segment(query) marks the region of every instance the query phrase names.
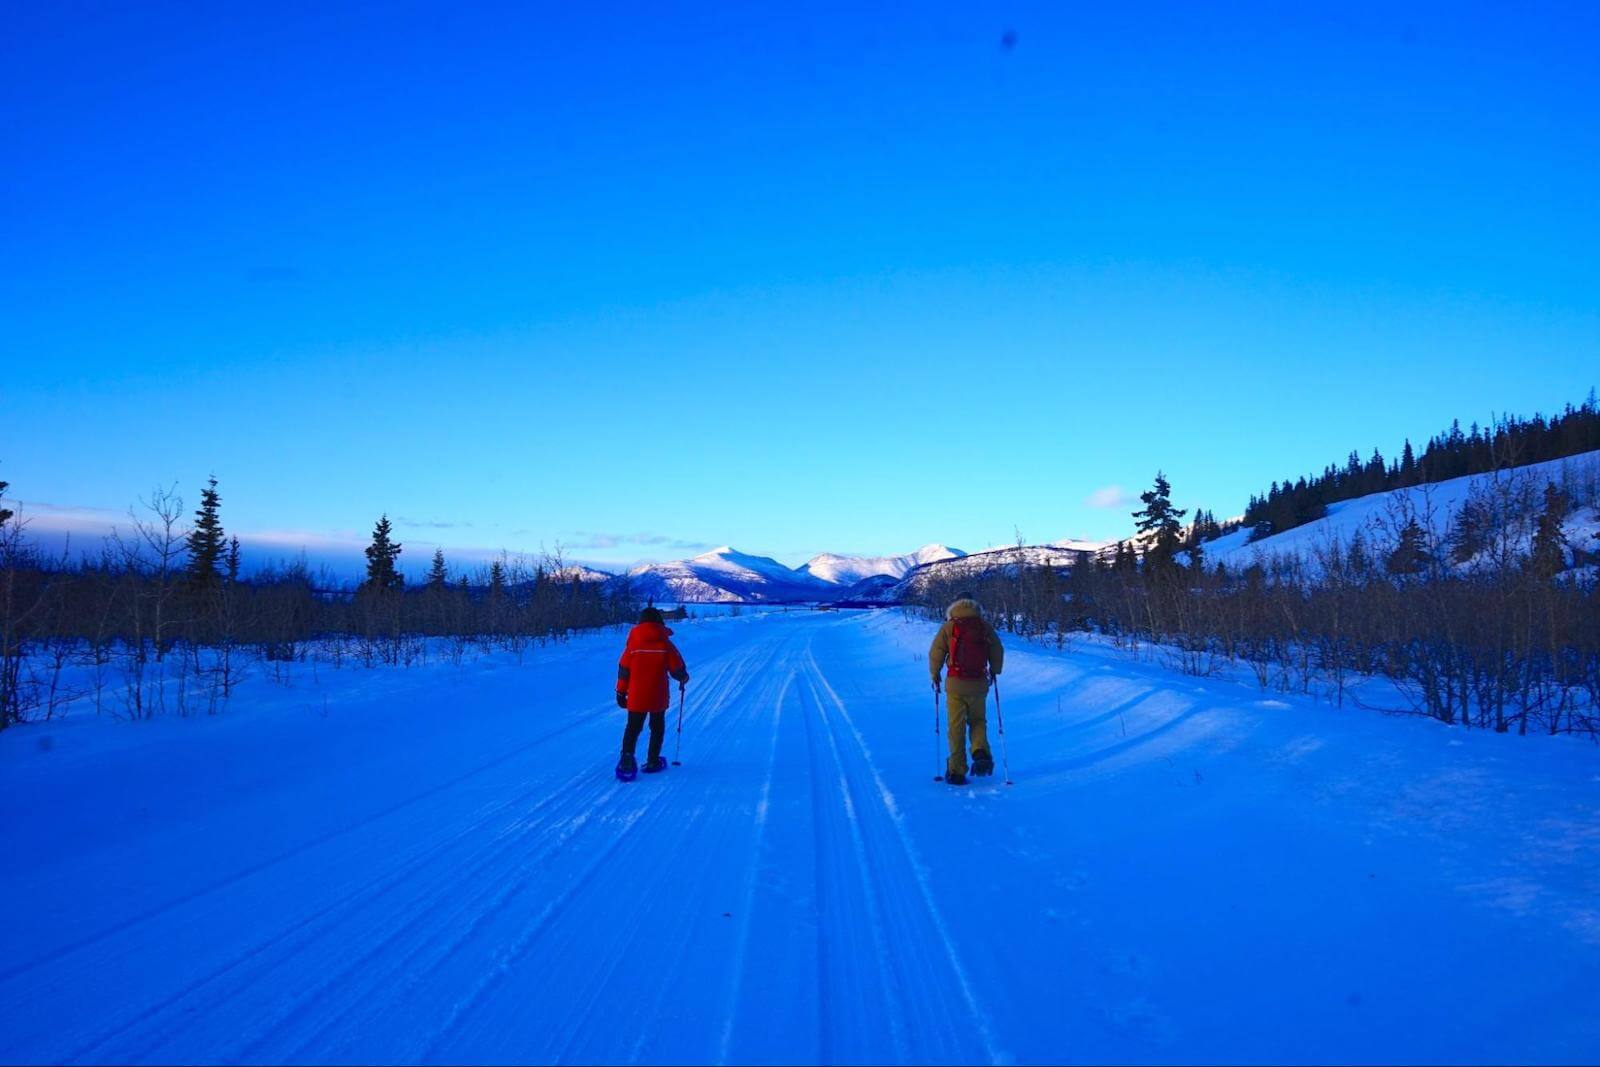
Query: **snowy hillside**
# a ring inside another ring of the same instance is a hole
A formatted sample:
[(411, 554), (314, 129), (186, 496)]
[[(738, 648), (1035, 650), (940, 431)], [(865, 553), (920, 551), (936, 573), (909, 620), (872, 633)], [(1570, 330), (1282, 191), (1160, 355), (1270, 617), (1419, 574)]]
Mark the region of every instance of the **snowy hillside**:
[(629, 571), (628, 578), (635, 595), (648, 600), (693, 602), (790, 601), (812, 600), (828, 596), (833, 587), (817, 578), (790, 568), (770, 558), (742, 553), (728, 546), (723, 546), (687, 560), (642, 565)]
[(613, 573), (580, 564), (569, 564), (554, 572), (553, 577), (560, 580), (571, 581), (575, 580), (584, 583), (597, 583), (611, 581), (617, 576)]
[(965, 553), (941, 544), (929, 544), (907, 555), (872, 557), (825, 553), (814, 558), (797, 569), (832, 585), (848, 587), (868, 578), (886, 576), (898, 579), (919, 565), (949, 559), (963, 557)]
[(611, 774), (624, 718), (607, 697), (622, 633), (586, 633), (528, 655), (372, 669), (296, 663), (292, 687), (253, 671), (221, 716), (124, 724), (84, 706), (63, 720), (0, 731), (0, 808), (9, 813), (0, 882), (0, 1062), (337, 1063), (1060, 1063), (1064, 1062), (1427, 1063), (1593, 1062), (1600, 1054), (1600, 1014), (1588, 1008), (1600, 983), (1600, 753), (1587, 741), (1453, 729), (1420, 719), (1352, 714), (1227, 678), (1185, 678), (1087, 640), (1065, 653), (1010, 641), (1002, 696), (1012, 788), (990, 778), (960, 789), (931, 781), (940, 742), (930, 732), (925, 652), (933, 627), (886, 612), (746, 614), (676, 628), (692, 673), (680, 766), (622, 785)]
[[(1537, 507), (1544, 485), (1552, 482), (1563, 487), (1581, 506), (1564, 523), (1569, 542), (1592, 551), (1600, 548), (1593, 535), (1600, 530), (1600, 512), (1596, 508), (1596, 488), (1600, 483), (1600, 452), (1593, 452), (1489, 474), (1474, 475), (1365, 496), (1329, 505), (1328, 516), (1252, 543), (1249, 529), (1239, 529), (1203, 545), (1208, 565), (1224, 562), (1231, 568), (1246, 566), (1257, 557), (1294, 554), (1309, 558), (1335, 540), (1345, 546), (1359, 529), (1370, 544), (1381, 546), (1392, 541), (1397, 518), (1413, 517), (1441, 543), (1446, 540), (1462, 507), (1474, 493), (1485, 493), (1498, 479), (1502, 484), (1525, 480), (1528, 500)], [(1523, 514), (1519, 536), (1525, 550), (1533, 513)]]
[(1001, 547), (956, 558), (924, 564), (908, 572), (902, 580), (883, 589), (877, 599), (893, 601), (916, 599), (931, 583), (981, 577), (1000, 570), (1012, 570), (1020, 563), (1028, 567), (1071, 567), (1087, 553), (1096, 552), (1106, 546), (1104, 542), (1070, 540), (1051, 544)]

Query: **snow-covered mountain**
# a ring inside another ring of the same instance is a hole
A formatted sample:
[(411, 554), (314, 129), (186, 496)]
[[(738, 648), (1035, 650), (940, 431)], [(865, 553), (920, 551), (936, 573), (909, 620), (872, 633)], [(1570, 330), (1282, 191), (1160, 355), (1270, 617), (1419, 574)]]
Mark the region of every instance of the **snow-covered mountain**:
[(942, 560), (963, 557), (966, 553), (942, 544), (928, 544), (911, 553), (902, 555), (873, 557), (825, 553), (815, 557), (797, 569), (829, 584), (842, 587), (852, 586), (868, 578), (883, 576), (899, 579), (917, 566)]
[(691, 559), (641, 565), (627, 572), (631, 588), (637, 596), (648, 600), (696, 602), (794, 601), (827, 599), (835, 587), (811, 575), (785, 566), (774, 559), (740, 552), (728, 546), (722, 546)]
[(908, 554), (889, 556), (860, 556), (830, 553), (820, 554), (798, 568), (790, 568), (772, 558), (753, 555), (724, 546), (690, 559), (639, 565), (626, 574), (633, 592), (641, 598), (663, 602), (750, 602), (823, 601), (874, 595), (886, 584), (893, 585), (910, 572), (929, 563), (962, 558), (965, 553), (941, 544), (928, 544)]
[(912, 569), (899, 582), (880, 587), (874, 596), (868, 596), (865, 586), (855, 594), (861, 598), (899, 601), (916, 598), (931, 583), (983, 577), (997, 571), (1014, 571), (1019, 563), (1027, 567), (1042, 567), (1047, 564), (1060, 568), (1070, 567), (1085, 556), (1099, 551), (1111, 543), (1072, 539), (1048, 544), (1000, 547), (955, 558), (933, 561)]
[(552, 574), (553, 578), (568, 581), (576, 580), (581, 583), (593, 583), (610, 581), (617, 577), (615, 573), (602, 570), (581, 564), (569, 564)]

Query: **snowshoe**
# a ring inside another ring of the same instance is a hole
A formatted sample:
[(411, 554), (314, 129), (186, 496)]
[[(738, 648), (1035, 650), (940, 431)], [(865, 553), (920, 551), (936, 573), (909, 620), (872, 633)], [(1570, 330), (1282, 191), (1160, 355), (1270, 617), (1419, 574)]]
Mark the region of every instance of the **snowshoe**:
[(642, 767), (643, 772), (650, 774), (657, 773), (665, 770), (668, 765), (664, 757), (658, 756), (648, 758)]
[(969, 784), (968, 776), (964, 773), (947, 773), (945, 780), (948, 784), (955, 786), (961, 786)]
[(993, 774), (994, 768), (994, 762), (991, 755), (986, 750), (978, 750), (973, 752), (971, 773), (975, 776), (989, 776)]
[(628, 782), (633, 781), (638, 775), (638, 766), (635, 756), (624, 754), (619, 761), (615, 770), (616, 777), (619, 781)]

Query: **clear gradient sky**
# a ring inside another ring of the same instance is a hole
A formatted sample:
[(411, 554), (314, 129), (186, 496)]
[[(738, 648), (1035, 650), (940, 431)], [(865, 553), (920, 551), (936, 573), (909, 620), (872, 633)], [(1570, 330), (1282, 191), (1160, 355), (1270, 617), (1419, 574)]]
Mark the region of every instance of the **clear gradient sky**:
[(386, 510), (412, 550), (553, 546), (603, 564), (678, 557), (721, 542), (795, 563), (818, 551), (901, 552), (935, 539), (961, 547), (1126, 533), (1130, 494), (1164, 467), (1180, 504), (1232, 514), (1269, 481), (1470, 419), (1559, 407), (1600, 381), (1600, 5), (903, 5), (850, 5), (374, 5), (332, 14), (322, 5), (10, 5), (0, 32), (0, 474), (43, 524), (103, 520), (157, 485), (177, 482), (191, 503), (208, 472), (222, 479), (225, 523), (272, 545), (357, 543)]

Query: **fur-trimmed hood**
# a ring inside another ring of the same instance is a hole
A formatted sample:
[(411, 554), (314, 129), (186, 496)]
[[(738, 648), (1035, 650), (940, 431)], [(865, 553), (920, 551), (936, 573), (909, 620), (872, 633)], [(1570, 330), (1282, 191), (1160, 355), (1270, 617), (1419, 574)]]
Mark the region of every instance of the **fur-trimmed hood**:
[(962, 618), (982, 617), (982, 608), (977, 600), (970, 598), (961, 598), (950, 604), (946, 613), (946, 618), (950, 620)]

